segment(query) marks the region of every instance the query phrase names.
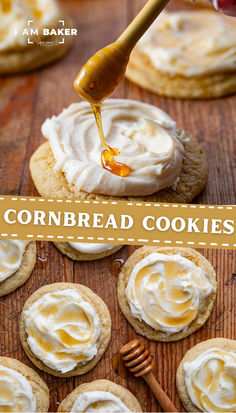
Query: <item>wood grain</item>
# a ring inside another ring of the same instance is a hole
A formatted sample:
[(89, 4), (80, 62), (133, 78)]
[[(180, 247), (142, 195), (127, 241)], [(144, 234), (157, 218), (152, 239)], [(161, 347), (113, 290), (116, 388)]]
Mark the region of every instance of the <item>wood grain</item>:
[[(97, 50), (115, 39), (144, 4), (144, 0), (69, 0), (61, 2), (62, 7), (72, 16), (79, 33), (72, 50), (63, 60), (40, 71), (25, 75), (2, 77), (0, 81), (0, 190), (1, 194), (38, 195), (30, 177), (28, 165), (30, 156), (43, 140), (40, 130), (41, 125), (45, 118), (58, 113), (72, 102), (78, 100), (72, 84), (75, 77), (83, 63)], [(50, 411), (55, 411), (62, 400), (78, 384), (100, 378), (110, 379), (128, 388), (139, 400), (144, 411), (155, 412), (161, 411), (151, 392), (142, 380), (132, 378), (129, 374), (124, 378), (119, 377), (112, 368), (111, 359), (121, 345), (137, 336), (122, 315), (119, 309), (116, 294), (116, 278), (109, 273), (109, 266), (113, 258), (126, 258), (135, 250), (133, 246), (125, 246), (113, 256), (102, 260), (88, 263), (74, 263), (62, 255), (52, 243), (38, 242), (36, 267), (32, 275), (25, 285), (0, 301), (0, 321), (1, 355), (17, 358), (32, 367), (31, 363), (22, 350), (18, 335), (18, 322), (21, 310), (26, 299), (37, 289), (44, 284), (61, 281), (75, 282), (85, 284), (102, 297), (110, 309), (112, 320), (112, 339), (104, 356), (95, 369), (79, 378), (61, 379), (39, 372), (49, 386), (51, 399)], [(235, 204), (235, 139), (236, 125), (235, 118), (236, 96), (230, 96), (222, 99), (199, 101), (184, 101), (160, 98), (124, 80), (115, 93), (115, 97), (124, 97), (136, 99), (158, 106), (165, 110), (177, 121), (179, 125), (196, 136), (203, 145), (209, 157), (209, 181), (207, 187), (195, 202), (210, 204)], [(216, 269), (218, 284), (218, 296), (211, 316), (208, 321), (198, 332), (183, 340), (176, 343), (165, 344), (150, 342), (141, 337), (141, 341), (148, 346), (155, 359), (155, 374), (157, 379), (179, 410), (183, 409), (175, 388), (175, 375), (178, 364), (185, 353), (190, 347), (203, 340), (216, 337), (224, 337), (236, 339), (235, 323), (236, 315), (236, 253), (232, 251), (214, 250), (200, 250)]]

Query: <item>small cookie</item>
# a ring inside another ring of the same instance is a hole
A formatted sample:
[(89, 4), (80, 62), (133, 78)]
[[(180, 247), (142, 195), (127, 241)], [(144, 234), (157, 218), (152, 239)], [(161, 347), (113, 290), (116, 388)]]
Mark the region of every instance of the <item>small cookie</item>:
[[(132, 393), (123, 387), (108, 380), (101, 379), (88, 383), (81, 384), (62, 401), (58, 409), (58, 412), (80, 412), (91, 411), (84, 409), (88, 409), (91, 403), (97, 403), (97, 409), (101, 412), (101, 404), (102, 402), (103, 412), (110, 411), (108, 412), (117, 411), (127, 411), (142, 412), (141, 406), (136, 398)], [(113, 406), (109, 406), (109, 404), (113, 401)], [(108, 411), (108, 405), (110, 408)], [(84, 397), (80, 396), (84, 395)]]
[[(19, 361), (15, 359), (6, 357), (0, 357), (0, 411), (27, 412), (47, 412), (49, 407), (49, 389), (44, 381), (35, 371)], [(13, 387), (15, 391), (11, 391)], [(8, 410), (9, 406), (11, 410)]]
[(100, 259), (107, 257), (111, 255), (117, 251), (122, 248), (122, 245), (102, 244), (84, 243), (66, 242), (62, 242), (58, 243), (54, 242), (54, 244), (60, 251), (71, 259), (77, 261), (88, 261)]
[(0, 297), (8, 294), (12, 292), (25, 283), (30, 276), (34, 268), (36, 260), (36, 243), (32, 242), (16, 240), (0, 240)]
[(176, 381), (178, 392), (185, 409), (189, 412), (195, 411), (200, 412), (236, 412), (236, 341), (225, 338), (216, 338), (201, 342), (193, 347), (186, 353), (179, 366), (177, 372)]
[[(67, 35), (56, 35), (58, 30), (71, 29), (72, 23), (67, 17), (63, 16), (57, 5), (56, 1), (48, 0), (43, 2), (39, 0), (32, 1), (28, 0), (20, 1), (22, 0), (9, 0), (0, 2), (0, 18), (1, 22), (0, 33), (0, 74), (8, 74), (31, 71), (37, 69), (61, 58), (67, 53), (72, 44), (73, 36)], [(16, 35), (12, 30), (13, 26), (17, 32)]]
[(70, 105), (58, 115), (46, 120), (42, 126), (42, 133), (49, 141), (38, 148), (31, 158), (30, 163), (31, 176), (40, 194), (45, 197), (64, 198), (77, 198), (93, 200), (121, 200), (159, 202), (177, 202), (182, 203), (192, 201), (206, 185), (208, 171), (207, 156), (197, 141), (178, 128), (175, 122), (165, 112), (154, 106), (142, 102), (126, 99), (108, 99), (102, 106), (102, 114), (106, 127), (109, 131), (105, 130), (109, 145), (119, 148), (121, 154), (119, 160), (130, 167), (130, 174), (125, 177), (114, 174), (101, 166), (101, 159), (102, 146), (99, 140), (93, 113), (88, 103), (82, 102)]
[(143, 247), (138, 249), (130, 256), (121, 269), (118, 280), (118, 299), (121, 310), (136, 332), (145, 336), (150, 340), (164, 341), (168, 342), (179, 340), (191, 334), (200, 328), (210, 316), (216, 296), (216, 275), (214, 269), (205, 257), (193, 249), (176, 247)]
[(205, 98), (216, 98), (236, 92), (236, 66), (235, 62), (236, 30), (234, 21), (222, 16), (214, 11), (206, 10), (192, 11), (162, 12), (156, 21), (138, 43), (132, 52), (126, 72), (127, 79), (146, 89), (163, 96), (186, 99)]
[(70, 283), (65, 283), (61, 282), (43, 286), (30, 296), (23, 308), (20, 320), (20, 337), (23, 348), (30, 359), (38, 368), (58, 377), (69, 377), (83, 374), (94, 368), (104, 353), (109, 343), (111, 332), (111, 320), (109, 311), (102, 299), (91, 290), (83, 285)]

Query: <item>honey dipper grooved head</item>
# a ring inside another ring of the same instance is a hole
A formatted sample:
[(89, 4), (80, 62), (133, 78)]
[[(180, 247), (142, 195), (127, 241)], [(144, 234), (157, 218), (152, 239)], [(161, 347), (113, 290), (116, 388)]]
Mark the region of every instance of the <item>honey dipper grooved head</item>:
[(129, 57), (129, 55), (123, 53), (120, 46), (119, 42), (115, 42), (96, 52), (94, 56), (92, 56), (82, 68), (74, 81), (74, 87), (78, 94), (92, 104), (97, 104), (101, 102), (113, 92), (124, 76)]
[(124, 363), (127, 368), (133, 373), (135, 377), (143, 376), (152, 370), (153, 366), (152, 358), (148, 349), (143, 346), (138, 339), (136, 339), (129, 342), (122, 347), (119, 352)]

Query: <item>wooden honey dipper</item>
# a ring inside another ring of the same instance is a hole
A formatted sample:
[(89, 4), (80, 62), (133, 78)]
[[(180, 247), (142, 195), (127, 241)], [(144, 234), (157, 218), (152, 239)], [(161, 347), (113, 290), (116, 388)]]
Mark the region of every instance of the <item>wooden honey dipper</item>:
[(95, 53), (81, 69), (74, 82), (74, 87), (78, 94), (90, 103), (94, 105), (100, 103), (113, 92), (123, 78), (131, 51), (137, 42), (142, 36), (167, 4), (169, 0), (148, 0), (144, 7), (114, 43), (112, 43)]
[(165, 412), (178, 412), (178, 411), (173, 404), (156, 380), (152, 372), (153, 364), (152, 358), (150, 354), (149, 350), (142, 345), (138, 339), (136, 339), (129, 342), (122, 347), (119, 352), (121, 358), (124, 362), (125, 366), (133, 373), (135, 377), (142, 377), (147, 383), (153, 392), (160, 405)]

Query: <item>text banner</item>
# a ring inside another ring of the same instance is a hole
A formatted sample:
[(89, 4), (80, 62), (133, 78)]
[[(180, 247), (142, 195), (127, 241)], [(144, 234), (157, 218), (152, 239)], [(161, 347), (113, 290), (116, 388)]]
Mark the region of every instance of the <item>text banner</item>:
[(197, 248), (204, 247), (209, 248), (236, 249), (235, 225), (236, 219), (236, 206), (152, 203), (116, 201), (102, 201), (75, 199), (50, 199), (44, 198), (0, 196), (0, 239), (21, 239), (44, 240), (58, 242), (84, 242), (122, 244), (149, 245), (190, 246)]

